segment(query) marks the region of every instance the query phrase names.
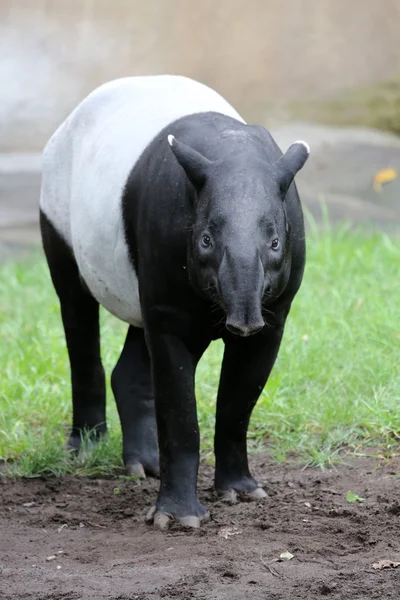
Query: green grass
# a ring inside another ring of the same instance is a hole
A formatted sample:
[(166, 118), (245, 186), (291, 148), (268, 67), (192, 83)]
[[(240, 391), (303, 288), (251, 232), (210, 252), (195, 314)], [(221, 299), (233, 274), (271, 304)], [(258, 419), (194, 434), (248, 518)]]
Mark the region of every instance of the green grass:
[[(304, 281), (289, 317), (280, 354), (269, 382), (254, 412), (249, 433), (251, 450), (255, 451), (267, 445), (272, 456), (279, 462), (294, 456), (304, 465), (326, 466), (340, 460), (344, 452), (364, 453), (371, 447), (382, 456), (389, 456), (395, 452), (400, 434), (400, 243), (387, 235), (352, 232), (346, 228), (320, 232), (312, 226), (308, 239), (308, 257)], [(107, 413), (110, 435), (85, 462), (66, 460), (63, 445), (70, 420), (71, 405), (68, 363), (57, 299), (43, 257), (38, 255), (28, 261), (0, 265), (0, 459), (6, 463), (3, 472), (28, 476), (50, 473), (61, 475), (70, 470), (79, 474), (115, 474), (121, 466), (121, 444), (120, 427), (113, 398), (109, 387)], [(215, 404), (222, 345), (214, 342), (199, 366), (197, 380), (198, 408), (204, 454), (211, 460)], [(108, 377), (122, 347), (126, 326), (104, 312), (101, 316), (104, 363)]]

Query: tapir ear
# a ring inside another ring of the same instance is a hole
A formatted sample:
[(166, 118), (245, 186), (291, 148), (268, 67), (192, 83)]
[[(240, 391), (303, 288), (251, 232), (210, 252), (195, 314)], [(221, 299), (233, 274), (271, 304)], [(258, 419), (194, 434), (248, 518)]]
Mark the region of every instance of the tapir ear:
[(310, 153), (310, 149), (307, 143), (303, 141), (295, 141), (289, 148), (283, 156), (276, 163), (279, 184), (283, 195), (285, 195), (293, 180), (298, 171), (303, 167)]
[(168, 135), (168, 142), (177, 160), (184, 170), (188, 178), (195, 187), (196, 189), (200, 189), (204, 185), (207, 170), (211, 164), (211, 161), (189, 146), (179, 141), (172, 135)]

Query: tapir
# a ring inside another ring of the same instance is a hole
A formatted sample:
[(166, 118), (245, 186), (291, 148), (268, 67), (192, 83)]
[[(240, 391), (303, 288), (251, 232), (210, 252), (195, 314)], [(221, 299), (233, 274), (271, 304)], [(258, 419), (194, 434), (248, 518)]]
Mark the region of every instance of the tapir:
[(90, 432), (94, 440), (106, 433), (105, 377), (101, 359), (99, 325), (99, 304), (129, 326), (124, 347), (110, 378), (121, 422), (123, 441), (123, 459), (128, 473), (140, 476), (160, 476), (159, 495), (146, 520), (163, 529), (172, 519), (187, 527), (198, 527), (209, 512), (198, 500), (199, 434), (194, 386), (196, 366), (212, 340), (223, 339), (224, 349), (216, 407), (215, 440), (215, 489), (226, 499), (265, 498), (266, 493), (249, 471), (246, 442), (249, 419), (276, 360), (289, 310), (302, 281), (305, 259), (305, 236), (302, 210), (294, 178), (310, 154), (306, 142), (296, 142), (283, 154), (269, 132), (262, 126), (248, 124), (224, 98), (204, 84), (182, 76), (157, 75), (121, 78), (98, 87), (79, 104), (51, 137), (44, 150), (40, 210), (41, 235), (51, 277), (58, 296), (71, 369), (73, 417), (68, 446), (79, 453), (83, 432)]

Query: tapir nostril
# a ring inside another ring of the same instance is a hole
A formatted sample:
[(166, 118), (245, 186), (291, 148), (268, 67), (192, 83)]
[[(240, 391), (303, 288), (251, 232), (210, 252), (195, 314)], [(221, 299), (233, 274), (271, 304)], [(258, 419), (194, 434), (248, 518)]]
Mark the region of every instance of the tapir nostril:
[(243, 337), (247, 337), (255, 334), (259, 332), (264, 327), (264, 323), (260, 324), (245, 326), (241, 326), (243, 325), (228, 323), (227, 321), (226, 327), (232, 334), (237, 335)]

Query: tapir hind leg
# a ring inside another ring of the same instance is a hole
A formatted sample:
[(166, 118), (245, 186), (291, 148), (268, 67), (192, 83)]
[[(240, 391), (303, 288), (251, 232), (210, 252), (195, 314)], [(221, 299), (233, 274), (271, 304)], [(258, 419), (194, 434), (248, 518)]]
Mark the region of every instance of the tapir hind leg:
[(255, 499), (259, 499), (267, 495), (250, 473), (247, 454), (247, 432), (251, 413), (267, 381), (277, 357), (283, 333), (284, 325), (288, 310), (285, 310), (273, 328), (266, 326), (259, 334), (246, 338), (239, 338), (231, 336), (225, 340), (225, 347), (217, 403), (215, 440), (214, 444), (216, 461), (215, 480), (215, 488), (226, 500), (236, 502), (237, 494), (243, 493)]
[(143, 330), (130, 326), (128, 331), (124, 347), (117, 364), (112, 373), (111, 382), (120, 418), (123, 436), (123, 457), (128, 473), (144, 477), (145, 474), (154, 475), (159, 475), (159, 465), (154, 395), (151, 374), (151, 364)]
[(73, 414), (72, 429), (67, 445), (71, 448), (80, 451), (82, 435), (87, 432), (94, 441), (106, 432), (105, 404), (106, 400), (105, 379), (100, 353), (99, 308), (98, 302), (93, 298), (82, 282), (79, 271), (71, 250), (44, 214), (40, 213), (40, 223), (44, 250), (48, 263), (52, 280), (59, 298), (71, 370)]

